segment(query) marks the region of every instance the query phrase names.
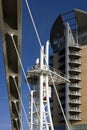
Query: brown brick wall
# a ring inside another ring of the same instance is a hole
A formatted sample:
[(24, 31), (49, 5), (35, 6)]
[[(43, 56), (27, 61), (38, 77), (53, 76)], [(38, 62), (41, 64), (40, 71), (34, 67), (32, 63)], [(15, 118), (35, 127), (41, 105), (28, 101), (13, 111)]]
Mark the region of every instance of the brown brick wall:
[[(81, 59), (81, 68), (80, 66), (81, 74), (80, 73), (81, 80), (80, 84), (81, 88), (80, 90), (81, 94), (80, 101), (81, 101), (81, 105), (79, 106), (81, 111), (80, 115), (81, 119), (81, 121), (74, 122), (72, 123), (73, 125), (80, 124), (87, 124), (87, 46), (82, 46), (80, 52), (81, 56), (80, 61)], [(59, 115), (58, 114), (59, 109), (58, 105), (59, 107), (58, 102), (54, 91), (54, 97), (53, 95), (54, 103), (54, 109), (53, 107), (54, 116), (53, 121), (54, 119), (54, 125), (63, 125), (63, 124), (58, 122)], [(54, 55), (54, 66), (53, 67), (57, 69), (58, 69), (58, 53), (57, 53), (55, 54)]]
[(81, 52), (81, 71), (80, 78), (81, 76), (81, 81), (80, 86), (81, 84), (81, 91), (80, 89), (81, 95), (81, 99), (80, 97), (81, 103), (80, 107), (81, 111), (81, 114), (80, 115), (82, 120), (74, 124), (87, 124), (87, 44), (86, 46), (82, 46), (81, 49), (80, 54)]

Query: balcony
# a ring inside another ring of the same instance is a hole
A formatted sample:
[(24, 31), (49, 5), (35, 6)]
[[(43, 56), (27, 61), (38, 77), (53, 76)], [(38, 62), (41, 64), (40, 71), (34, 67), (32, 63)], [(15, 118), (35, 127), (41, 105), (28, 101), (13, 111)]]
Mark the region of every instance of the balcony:
[(69, 79), (72, 81), (80, 81), (81, 79), (79, 75), (70, 75)]
[(81, 56), (77, 50), (77, 52), (75, 51), (71, 51), (69, 54), (70, 57), (73, 58), (81, 58)]
[(77, 91), (70, 91), (69, 94), (71, 96), (80, 97), (81, 95), (81, 93)]
[(80, 51), (81, 49), (82, 48), (78, 45), (74, 46), (69, 46), (69, 49), (75, 51)]
[(81, 103), (81, 101), (77, 99), (72, 99), (74, 100), (70, 100), (69, 103), (75, 105), (80, 105)]
[(77, 107), (71, 107), (70, 109), (69, 107), (69, 112), (76, 113), (80, 113), (82, 111)]
[(70, 59), (69, 64), (71, 64), (69, 65), (73, 67), (76, 66), (74, 67), (79, 66), (81, 65), (81, 61), (79, 60), (74, 59)]
[(69, 70), (70, 73), (77, 74), (81, 73), (81, 69), (80, 71), (79, 67), (70, 67)]
[(80, 121), (82, 119), (78, 116), (80, 115), (73, 115), (69, 117), (69, 120), (72, 121)]
[(74, 90), (73, 89), (77, 90), (75, 89), (81, 89), (81, 86), (79, 84), (75, 83), (72, 83), (69, 85), (70, 89)]

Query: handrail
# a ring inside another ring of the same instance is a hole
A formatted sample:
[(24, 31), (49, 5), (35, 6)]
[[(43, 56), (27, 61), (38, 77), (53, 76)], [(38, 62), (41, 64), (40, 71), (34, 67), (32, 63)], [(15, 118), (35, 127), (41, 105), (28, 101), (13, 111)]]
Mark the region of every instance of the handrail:
[[(47, 69), (46, 70), (48, 69), (60, 75), (61, 76), (65, 77), (65, 74), (58, 70), (50, 66), (45, 65), (44, 64), (43, 69)], [(35, 70), (33, 69), (38, 70), (40, 69), (40, 65), (38, 64), (37, 66), (36, 64), (32, 67), (28, 67), (27, 72), (31, 71), (29, 70)]]

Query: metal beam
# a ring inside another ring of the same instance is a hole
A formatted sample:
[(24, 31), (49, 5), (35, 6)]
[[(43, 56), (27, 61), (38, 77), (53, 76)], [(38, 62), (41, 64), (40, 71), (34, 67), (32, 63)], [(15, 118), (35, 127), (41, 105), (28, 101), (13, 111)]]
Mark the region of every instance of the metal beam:
[[(10, 113), (12, 126), (12, 130), (21, 130), (21, 120), (20, 122), (21, 116), (21, 108), (19, 95), (17, 90), (16, 86), (16, 84), (20, 93), (20, 65), (17, 54), (15, 50), (11, 36), (8, 34), (14, 34), (14, 38), (16, 46), (18, 49), (19, 54), (21, 55), (21, 34), (22, 28), (21, 30), (22, 24), (22, 17), (21, 19), (22, 13), (22, 0), (0, 0), (0, 30), (2, 37), (2, 45), (4, 58), (4, 62), (6, 73), (7, 86), (8, 92), (8, 96), (10, 109)], [(16, 83), (15, 85), (14, 79), (15, 78)]]

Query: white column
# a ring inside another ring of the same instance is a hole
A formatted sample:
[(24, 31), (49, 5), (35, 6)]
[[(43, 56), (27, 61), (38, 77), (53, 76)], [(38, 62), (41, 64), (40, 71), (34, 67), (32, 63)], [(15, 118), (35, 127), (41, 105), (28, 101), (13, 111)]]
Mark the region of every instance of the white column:
[(31, 119), (30, 130), (33, 130), (33, 91), (31, 91)]
[(52, 120), (50, 107), (49, 98), (49, 91), (48, 86), (49, 88), (48, 81), (48, 76), (46, 76), (46, 89), (47, 101), (47, 105), (48, 109), (49, 119), (51, 127), (51, 130), (54, 130), (53, 124)]
[(48, 68), (49, 62), (49, 44), (50, 44), (48, 40), (46, 43), (46, 64)]
[(41, 75), (40, 78), (40, 130), (43, 130), (43, 75)]
[(40, 68), (43, 69), (44, 59), (44, 46), (42, 46), (40, 50)]
[[(40, 100), (40, 129), (38, 130), (43, 130), (43, 75), (41, 73), (40, 78), (40, 98), (39, 96)], [(43, 69), (44, 61), (44, 47), (42, 46), (40, 50), (40, 69)]]

